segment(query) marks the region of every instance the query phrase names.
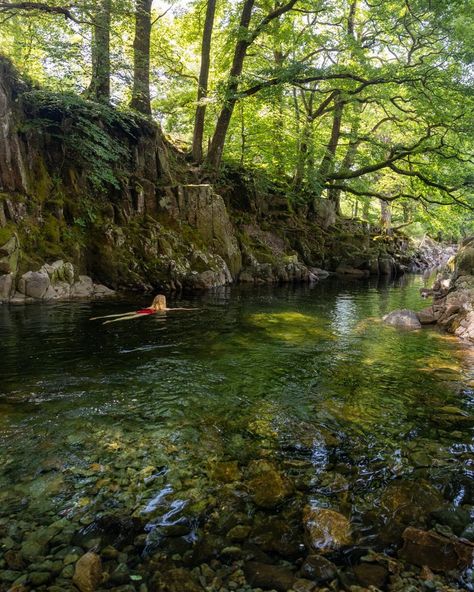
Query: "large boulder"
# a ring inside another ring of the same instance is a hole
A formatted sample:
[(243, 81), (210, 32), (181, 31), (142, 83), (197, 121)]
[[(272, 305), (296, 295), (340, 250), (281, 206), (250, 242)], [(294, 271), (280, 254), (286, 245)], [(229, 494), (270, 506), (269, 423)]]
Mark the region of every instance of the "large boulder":
[(88, 276), (80, 275), (78, 281), (73, 284), (71, 291), (71, 296), (78, 298), (88, 298), (92, 296), (94, 291), (94, 287), (92, 279)]
[(233, 279), (229, 269), (225, 260), (218, 255), (210, 255), (199, 251), (193, 253), (190, 261), (191, 269), (185, 277), (184, 282), (186, 286), (192, 289), (211, 289), (232, 283)]
[(412, 330), (419, 329), (421, 328), (421, 324), (416, 313), (413, 311), (406, 309), (399, 310), (393, 311), (383, 317), (383, 322), (388, 325), (403, 329)]
[(99, 586), (102, 580), (102, 565), (100, 557), (95, 553), (91, 552), (87, 552), (78, 560), (76, 564), (73, 578), (73, 582), (80, 592), (95, 592)]
[(249, 471), (250, 479), (247, 484), (249, 490), (253, 500), (256, 505), (262, 508), (272, 508), (276, 506), (289, 496), (293, 490), (291, 483), (287, 480), (285, 476), (279, 472), (273, 464), (264, 460), (257, 460), (251, 462), (249, 466)]
[(450, 537), (441, 535), (433, 531), (427, 531), (412, 527), (407, 527), (403, 533), (404, 545), (400, 552), (400, 557), (410, 563), (420, 566), (426, 566), (432, 570), (441, 572), (453, 570), (462, 570), (472, 566), (474, 559), (474, 544), (466, 540), (451, 536)]
[(40, 271), (44, 271), (50, 276), (51, 284), (54, 286), (59, 283), (66, 283), (70, 285), (74, 284), (75, 272), (74, 267), (72, 263), (66, 262), (66, 263), (62, 260), (58, 260), (51, 264), (44, 264)]
[(338, 512), (330, 509), (307, 506), (303, 512), (303, 520), (308, 547), (321, 553), (327, 553), (350, 544), (352, 540), (350, 521), (345, 516)]
[(440, 315), (440, 311), (433, 306), (430, 306), (416, 313), (418, 319), (421, 324), (424, 325), (432, 324), (436, 323)]
[(19, 281), (18, 287), (18, 291), (23, 294), (32, 298), (39, 299), (43, 299), (51, 284), (49, 275), (44, 271), (29, 271), (22, 275)]

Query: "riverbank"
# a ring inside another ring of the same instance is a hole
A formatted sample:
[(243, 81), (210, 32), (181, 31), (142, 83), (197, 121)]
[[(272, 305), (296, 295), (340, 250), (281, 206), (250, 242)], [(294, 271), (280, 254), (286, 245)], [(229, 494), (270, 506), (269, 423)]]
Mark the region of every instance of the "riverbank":
[(424, 297), (433, 299), (433, 303), (428, 307), (415, 313), (409, 310), (395, 311), (384, 317), (384, 321), (392, 325), (412, 329), (417, 329), (424, 325), (436, 325), (469, 343), (474, 344), (474, 237), (469, 237), (462, 242), (456, 256), (451, 259), (447, 265), (441, 267), (431, 288), (424, 288), (420, 291)]
[[(0, 301), (25, 301), (41, 292), (40, 298), (62, 298), (87, 291), (84, 283), (102, 284), (109, 289), (147, 292), (209, 289), (238, 282), (253, 284), (314, 282), (326, 275), (322, 270), (358, 277), (373, 275), (396, 276), (410, 269), (422, 269), (427, 264), (413, 242), (401, 233), (388, 234), (361, 221), (338, 217), (330, 200), (321, 199), (310, 207), (292, 203), (277, 185), (251, 171), (225, 168), (220, 176), (210, 181), (203, 172), (190, 165), (184, 152), (163, 135), (159, 127), (148, 119), (72, 95), (45, 91), (25, 82), (5, 59), (0, 59), (0, 101), (4, 113), (0, 152)], [(59, 286), (45, 266), (72, 264), (75, 276)], [(47, 287), (44, 291), (31, 288), (33, 282)], [(106, 290), (90, 288), (90, 295)]]

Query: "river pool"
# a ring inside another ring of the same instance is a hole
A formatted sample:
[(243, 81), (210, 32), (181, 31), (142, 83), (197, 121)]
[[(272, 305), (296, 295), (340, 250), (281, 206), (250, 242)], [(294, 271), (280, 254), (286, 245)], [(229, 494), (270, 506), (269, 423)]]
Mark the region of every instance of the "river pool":
[[(144, 307), (149, 299), (0, 307), (0, 547), (0, 590), (8, 590), (14, 581), (29, 590), (71, 590), (75, 561), (89, 549), (101, 555), (106, 577), (100, 589), (184, 592), (198, 590), (248, 590), (266, 586), (263, 580), (251, 573), (256, 563), (274, 566), (275, 590), (285, 590), (283, 569), (332, 589), (345, 589), (364, 580), (353, 569), (376, 554), (395, 558), (407, 525), (471, 537), (474, 502), (472, 428), (474, 359), (469, 349), (432, 327), (410, 333), (382, 325), (379, 318), (395, 308), (421, 309), (427, 304), (420, 296), (421, 276), (410, 276), (389, 282), (330, 279), (310, 287), (225, 288), (168, 304), (197, 308), (105, 325), (88, 318)], [(329, 527), (327, 540), (312, 548), (339, 569), (330, 579), (299, 571), (317, 534), (308, 532), (307, 510), (333, 510), (325, 516), (341, 522)], [(469, 587), (469, 573), (449, 576), (452, 587)], [(416, 567), (402, 576), (419, 590)]]

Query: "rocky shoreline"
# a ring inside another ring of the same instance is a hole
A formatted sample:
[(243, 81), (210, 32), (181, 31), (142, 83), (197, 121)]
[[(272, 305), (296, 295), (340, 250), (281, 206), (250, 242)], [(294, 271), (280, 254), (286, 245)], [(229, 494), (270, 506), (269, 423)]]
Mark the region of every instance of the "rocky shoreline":
[(423, 288), (421, 292), (423, 297), (433, 299), (432, 305), (418, 312), (407, 310), (394, 311), (383, 318), (385, 323), (408, 329), (419, 329), (424, 325), (436, 325), (470, 344), (474, 344), (474, 237), (470, 237), (463, 240), (456, 255), (452, 257), (446, 265), (442, 266), (431, 289)]

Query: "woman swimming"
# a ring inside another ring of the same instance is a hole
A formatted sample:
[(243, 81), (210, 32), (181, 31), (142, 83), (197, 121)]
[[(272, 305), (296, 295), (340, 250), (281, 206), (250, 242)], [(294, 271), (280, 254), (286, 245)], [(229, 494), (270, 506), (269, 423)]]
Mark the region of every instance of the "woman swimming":
[(159, 294), (154, 299), (150, 307), (134, 311), (91, 318), (90, 320), (104, 319), (111, 319), (104, 322), (103, 324), (142, 317), (162, 312), (167, 312), (183, 310), (197, 310), (194, 308), (185, 308), (181, 307), (173, 308), (168, 308), (167, 305), (166, 298), (163, 294)]

